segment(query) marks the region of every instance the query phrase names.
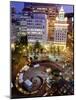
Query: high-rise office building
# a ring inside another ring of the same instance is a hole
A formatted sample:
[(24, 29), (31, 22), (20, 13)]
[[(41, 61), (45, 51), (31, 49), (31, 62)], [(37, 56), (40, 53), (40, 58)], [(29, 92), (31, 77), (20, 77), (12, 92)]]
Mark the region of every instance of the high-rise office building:
[(10, 18), (11, 26), (10, 25), (11, 31), (11, 43), (14, 43), (15, 42), (17, 37), (15, 36), (17, 36), (17, 32), (16, 21), (16, 9), (13, 7), (11, 7), (11, 14)]
[(55, 24), (53, 25), (55, 25), (54, 36), (54, 43), (56, 46), (60, 46), (60, 47), (62, 50), (66, 48), (67, 36), (68, 28), (67, 19), (64, 15), (65, 13), (63, 8), (62, 6), (59, 12), (59, 14), (56, 18)]
[(19, 36), (23, 35), (27, 35), (28, 39), (28, 42), (32, 42), (33, 43), (37, 41), (42, 42), (47, 41), (48, 33), (47, 28), (48, 30), (47, 21), (47, 15), (43, 13), (33, 12), (27, 8), (26, 8), (20, 16), (19, 18), (20, 20), (19, 21), (20, 25), (19, 26), (19, 30), (18, 34)]
[[(58, 6), (55, 4), (47, 4), (46, 6), (46, 4), (32, 3), (28, 6), (29, 11), (41, 13), (43, 13), (47, 15), (47, 19), (48, 29), (47, 28), (48, 32), (48, 41), (54, 41), (54, 23), (55, 19), (58, 14)], [(24, 6), (24, 10), (25, 12), (26, 5), (25, 3)]]

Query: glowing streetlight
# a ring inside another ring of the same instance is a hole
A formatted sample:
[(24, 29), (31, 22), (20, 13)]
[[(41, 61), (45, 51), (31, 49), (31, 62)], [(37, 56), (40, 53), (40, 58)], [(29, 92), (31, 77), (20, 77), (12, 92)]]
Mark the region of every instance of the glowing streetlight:
[(25, 52), (27, 50), (25, 49), (22, 51)]
[(47, 68), (46, 71), (47, 73), (51, 72), (51, 68)]
[(12, 50), (15, 50), (15, 44), (13, 42), (11, 45)]

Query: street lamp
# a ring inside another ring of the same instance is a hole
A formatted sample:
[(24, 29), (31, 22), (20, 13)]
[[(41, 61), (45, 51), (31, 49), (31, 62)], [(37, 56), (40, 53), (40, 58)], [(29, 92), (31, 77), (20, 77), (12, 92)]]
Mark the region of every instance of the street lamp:
[(52, 72), (51, 71), (51, 68), (47, 68), (46, 71), (48, 73)]
[(11, 45), (11, 49), (14, 50), (15, 50), (15, 44), (13, 42)]

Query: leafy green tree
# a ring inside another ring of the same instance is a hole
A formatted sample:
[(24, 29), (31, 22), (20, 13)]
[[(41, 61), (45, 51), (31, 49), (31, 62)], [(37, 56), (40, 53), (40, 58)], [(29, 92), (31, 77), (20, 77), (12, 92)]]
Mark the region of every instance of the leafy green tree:
[(34, 44), (34, 56), (35, 54), (34, 58), (37, 58), (37, 55), (39, 55), (41, 47), (42, 47), (39, 41), (35, 41), (37, 42)]
[(53, 54), (55, 57), (56, 53), (56, 49), (54, 45), (53, 50)]
[(36, 41), (36, 42), (34, 46), (35, 53), (37, 49), (38, 51), (36, 52), (39, 52), (41, 48), (41, 46), (40, 42)]
[(57, 50), (58, 55), (60, 55), (60, 49), (58, 45)]
[(26, 54), (28, 57), (28, 39), (26, 34), (25, 36), (21, 36), (20, 40), (20, 44), (25, 47), (26, 51), (27, 54)]

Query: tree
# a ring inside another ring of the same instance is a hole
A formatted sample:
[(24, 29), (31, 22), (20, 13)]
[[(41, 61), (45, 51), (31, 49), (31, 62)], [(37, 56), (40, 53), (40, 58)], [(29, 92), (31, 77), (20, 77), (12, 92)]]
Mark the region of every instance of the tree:
[(40, 41), (39, 43), (37, 40), (34, 46), (35, 53), (36, 51), (39, 52), (41, 48), (41, 46)]
[(32, 54), (33, 52), (33, 45), (28, 45), (29, 49), (29, 53)]
[(58, 55), (60, 55), (60, 49), (58, 45), (57, 50)]
[(59, 76), (60, 71), (58, 69), (54, 69), (52, 72), (52, 75), (57, 76)]
[(26, 54), (28, 57), (28, 39), (26, 34), (25, 36), (21, 36), (20, 41), (20, 42), (22, 45), (23, 47), (23, 44), (26, 48), (27, 54)]
[(21, 44), (28, 46), (28, 39), (26, 34), (25, 36), (21, 36), (20, 41)]
[(22, 56), (24, 56), (25, 51), (24, 53), (23, 51), (25, 48), (27, 52), (27, 56), (28, 56), (28, 52), (27, 45), (28, 47), (27, 37), (26, 36), (22, 36), (18, 42), (18, 39), (15, 43), (15, 50), (13, 51), (11, 50), (12, 61), (15, 62), (13, 60), (14, 58), (16, 62), (20, 62), (18, 61), (20, 60)]
[(50, 53), (52, 54), (53, 53), (53, 49), (51, 45), (50, 47)]
[(37, 56), (39, 53), (41, 48), (41, 44), (37, 41), (36, 42), (34, 45), (34, 54), (35, 54), (34, 58), (37, 58)]
[(53, 51), (54, 57), (56, 53), (55, 46), (53, 47)]

